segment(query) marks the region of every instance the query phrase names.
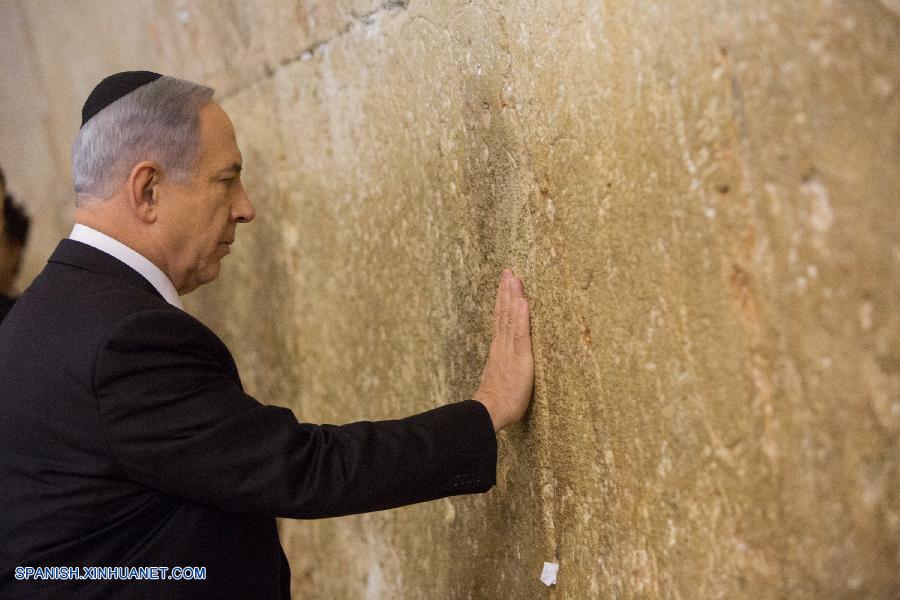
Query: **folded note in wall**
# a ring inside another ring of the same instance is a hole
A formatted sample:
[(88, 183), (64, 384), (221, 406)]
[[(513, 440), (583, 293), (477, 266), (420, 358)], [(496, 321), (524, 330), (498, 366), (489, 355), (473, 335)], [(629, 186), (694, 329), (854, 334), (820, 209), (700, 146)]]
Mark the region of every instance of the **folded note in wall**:
[(543, 570), (541, 574), (540, 579), (545, 585), (550, 586), (555, 584), (559, 568), (559, 564), (557, 563), (544, 562), (543, 566)]

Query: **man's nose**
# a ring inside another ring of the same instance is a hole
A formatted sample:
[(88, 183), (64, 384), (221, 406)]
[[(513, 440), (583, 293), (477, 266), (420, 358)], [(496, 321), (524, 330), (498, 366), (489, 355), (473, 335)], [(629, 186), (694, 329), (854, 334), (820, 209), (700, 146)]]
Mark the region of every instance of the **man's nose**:
[(242, 185), (241, 192), (241, 197), (238, 203), (235, 207), (234, 216), (235, 220), (240, 223), (246, 223), (252, 221), (255, 216), (255, 209)]

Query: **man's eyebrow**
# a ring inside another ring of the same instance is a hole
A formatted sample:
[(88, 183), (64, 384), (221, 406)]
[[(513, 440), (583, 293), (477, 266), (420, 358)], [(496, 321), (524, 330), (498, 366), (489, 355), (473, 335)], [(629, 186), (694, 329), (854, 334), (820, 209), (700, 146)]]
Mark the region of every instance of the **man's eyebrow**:
[(225, 173), (235, 171), (233, 172), (240, 173), (242, 170), (242, 163), (236, 162), (225, 168), (218, 171), (217, 173), (220, 175)]

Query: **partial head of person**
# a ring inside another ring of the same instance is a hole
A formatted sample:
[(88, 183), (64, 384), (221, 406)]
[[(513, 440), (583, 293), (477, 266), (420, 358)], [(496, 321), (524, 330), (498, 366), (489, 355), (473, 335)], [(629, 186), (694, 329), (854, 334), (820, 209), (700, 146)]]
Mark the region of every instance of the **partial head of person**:
[(22, 259), (29, 234), (31, 220), (22, 206), (11, 197), (6, 195), (6, 209), (3, 218), (3, 234), (0, 238), (0, 294), (12, 296), (15, 281), (20, 271)]
[(83, 106), (81, 127), (71, 147), (76, 198), (75, 220), (110, 236), (139, 252), (164, 271), (181, 295), (217, 278), (221, 262), (235, 238), (237, 224), (252, 221), (256, 212), (241, 182), (242, 156), (237, 144), (233, 125), (224, 110), (212, 100), (214, 91), (197, 83), (145, 71), (128, 71), (109, 76), (96, 86)]
[(6, 186), (5, 177), (3, 173), (2, 169), (0, 169), (0, 238), (1, 240), (4, 228), (4, 223), (3, 219), (5, 211), (6, 199)]

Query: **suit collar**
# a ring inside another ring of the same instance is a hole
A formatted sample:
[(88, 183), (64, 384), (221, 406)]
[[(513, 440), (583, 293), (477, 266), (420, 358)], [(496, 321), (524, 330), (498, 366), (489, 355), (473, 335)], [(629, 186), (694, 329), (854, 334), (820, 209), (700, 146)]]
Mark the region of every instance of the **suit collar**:
[(171, 304), (182, 310), (183, 306), (178, 293), (169, 277), (156, 265), (143, 255), (114, 237), (81, 223), (76, 223), (71, 233), (68, 237), (73, 240), (82, 242), (102, 251), (123, 262), (135, 270), (151, 283), (163, 297)]
[(165, 300), (152, 284), (137, 271), (125, 263), (102, 251), (84, 243), (66, 238), (61, 240), (47, 262), (64, 264), (109, 277), (115, 278), (145, 290)]

